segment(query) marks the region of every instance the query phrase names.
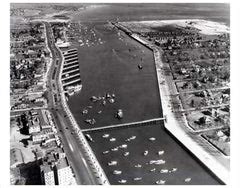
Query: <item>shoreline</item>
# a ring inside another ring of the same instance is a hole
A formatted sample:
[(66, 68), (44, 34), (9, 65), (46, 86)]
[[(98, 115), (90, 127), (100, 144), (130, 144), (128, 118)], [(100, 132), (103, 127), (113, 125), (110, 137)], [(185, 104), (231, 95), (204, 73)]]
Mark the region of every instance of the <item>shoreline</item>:
[(60, 66), (59, 80), (58, 80), (60, 87), (61, 85), (60, 90), (61, 90), (60, 95), (62, 99), (62, 104), (66, 113), (67, 113), (70, 121), (71, 121), (72, 125), (77, 133), (82, 145), (85, 150), (88, 157), (88, 161), (91, 161), (90, 164), (95, 170), (95, 173), (99, 175), (96, 176), (96, 178), (99, 178), (101, 182), (101, 184), (106, 185), (110, 185), (108, 180), (96, 157), (94, 153), (86, 140), (86, 139), (78, 125), (73, 115), (70, 110), (68, 105), (66, 99), (63, 89), (62, 83), (61, 80), (61, 76), (63, 68), (63, 64), (64, 58), (61, 50), (56, 46), (62, 57), (61, 68)]
[[(203, 19), (172, 19), (170, 20), (156, 20), (140, 21), (136, 21), (122, 22), (120, 23), (126, 27), (126, 23), (127, 24), (131, 27), (128, 28), (134, 32), (137, 27), (137, 30), (150, 31), (156, 27), (170, 26), (183, 27), (189, 27), (193, 29), (198, 30), (200, 34), (209, 35), (214, 35), (226, 33), (230, 33), (230, 29), (228, 25), (227, 25), (223, 22), (219, 22)], [(151, 27), (151, 29), (148, 28)]]
[[(196, 157), (215, 175), (224, 183), (227, 184), (229, 183), (229, 167), (225, 167), (226, 163), (229, 166), (229, 159), (222, 155), (217, 149), (212, 147), (208, 148), (209, 146), (206, 140), (198, 136), (192, 134), (192, 132), (188, 127), (186, 118), (184, 115), (180, 120), (176, 118), (174, 112), (172, 112), (171, 100), (171, 96), (170, 87), (172, 87), (171, 89), (177, 91), (174, 85), (170, 82), (172, 78), (167, 78), (167, 77), (162, 70), (165, 66), (168, 66), (161, 61), (161, 54), (160, 49), (153, 44), (145, 40), (136, 34), (129, 34), (129, 29), (124, 26), (120, 24), (114, 24), (117, 28), (126, 32), (129, 36), (143, 45), (151, 49), (153, 52), (156, 69), (159, 89), (159, 93), (164, 117), (165, 115), (167, 119), (164, 124), (164, 127)], [(217, 154), (212, 155), (204, 149), (214, 149)], [(161, 84), (161, 80), (166, 80), (166, 84)], [(205, 148), (204, 148), (198, 144), (202, 144)]]
[[(61, 107), (62, 109), (68, 116), (62, 118), (67, 118), (71, 122), (70, 126), (72, 126), (77, 136), (77, 141), (80, 142), (80, 146), (78, 147), (82, 147), (83, 151), (84, 157), (82, 160), (85, 166), (89, 166), (92, 172), (91, 173), (95, 176), (93, 176), (95, 179), (93, 184), (97, 185), (98, 184), (105, 185), (109, 185), (109, 183), (95, 156), (88, 144), (85, 137), (79, 128), (67, 104), (66, 99), (64, 92), (63, 87), (61, 80), (62, 71), (63, 67), (63, 63), (64, 59), (63, 55), (61, 51), (55, 43), (54, 44), (54, 45), (56, 49), (59, 53), (61, 57), (60, 66), (58, 74), (55, 81), (59, 84), (56, 84), (59, 90), (59, 94), (61, 99)], [(48, 45), (47, 45), (49, 49), (51, 48), (48, 43)], [(51, 56), (52, 54), (52, 50), (50, 50)], [(75, 173), (77, 172), (74, 172), (75, 176), (76, 175)], [(53, 66), (53, 64), (50, 65)], [(47, 73), (50, 74), (50, 72)]]

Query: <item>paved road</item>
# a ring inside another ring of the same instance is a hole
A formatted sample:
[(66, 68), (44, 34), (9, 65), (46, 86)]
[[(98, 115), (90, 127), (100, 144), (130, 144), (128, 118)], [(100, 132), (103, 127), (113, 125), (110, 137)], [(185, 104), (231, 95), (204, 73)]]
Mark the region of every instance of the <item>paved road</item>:
[[(60, 64), (62, 61), (60, 53), (54, 44), (54, 40), (51, 27), (50, 27), (49, 23), (45, 23), (46, 29), (46, 34), (48, 41), (48, 46), (51, 51), (53, 60), (52, 64), (50, 68), (47, 80), (48, 96), (48, 102), (49, 108), (53, 116), (61, 136), (64, 147), (65, 152), (72, 167), (78, 184), (90, 185), (94, 185), (99, 184), (95, 175), (92, 169), (87, 160), (80, 142), (77, 136), (73, 132), (70, 120), (68, 119), (61, 102), (60, 91), (60, 87), (58, 83), (59, 76), (60, 70)], [(53, 72), (56, 67), (56, 73), (53, 79)]]

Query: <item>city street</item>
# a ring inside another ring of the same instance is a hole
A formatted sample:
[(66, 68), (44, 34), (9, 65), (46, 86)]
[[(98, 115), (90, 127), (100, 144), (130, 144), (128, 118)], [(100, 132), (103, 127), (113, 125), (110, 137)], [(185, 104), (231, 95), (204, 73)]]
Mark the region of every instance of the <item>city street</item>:
[[(47, 32), (48, 46), (51, 50), (52, 56), (53, 61), (50, 69), (47, 81), (48, 95), (48, 102), (49, 108), (53, 116), (61, 136), (65, 152), (66, 152), (68, 159), (76, 177), (76, 180), (78, 184), (92, 185), (99, 184), (97, 179), (94, 174), (93, 170), (90, 166), (83, 151), (83, 147), (81, 147), (80, 142), (74, 134), (71, 134), (71, 129), (72, 129), (70, 120), (67, 118), (66, 113), (63, 108), (61, 103), (60, 92), (58, 82), (60, 70), (60, 64), (56, 65), (57, 61), (61, 62), (62, 61), (60, 53), (54, 44), (54, 40), (51, 29), (49, 23), (45, 23), (46, 28)], [(57, 68), (56, 73), (54, 79), (52, 79), (53, 72), (55, 67)], [(54, 97), (55, 93), (56, 95), (57, 101)], [(52, 86), (55, 85), (56, 87)]]

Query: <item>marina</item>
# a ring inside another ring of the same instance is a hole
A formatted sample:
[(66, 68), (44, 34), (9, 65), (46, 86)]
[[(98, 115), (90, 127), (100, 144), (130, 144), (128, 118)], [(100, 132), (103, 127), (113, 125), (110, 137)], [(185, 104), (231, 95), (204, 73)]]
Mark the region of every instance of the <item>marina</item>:
[[(163, 123), (159, 124), (154, 124), (150, 126), (145, 126), (125, 128), (111, 129), (100, 131), (93, 131), (89, 133), (94, 141), (89, 143), (108, 178), (110, 183), (114, 185), (118, 184), (122, 184), (121, 179), (126, 180), (125, 184), (130, 185), (144, 185), (159, 184), (161, 178), (165, 183), (167, 185), (202, 185), (207, 184), (212, 185), (221, 184), (221, 182), (204, 166), (184, 147), (168, 132), (164, 128)], [(117, 140), (112, 142), (102, 136), (107, 135)], [(116, 175), (112, 173), (115, 169), (122, 172)], [(137, 137), (129, 142), (127, 139), (133, 136)], [(148, 139), (152, 137), (158, 138), (153, 142)], [(127, 148), (121, 148), (118, 146), (122, 146), (127, 143)], [(114, 148), (119, 148), (116, 150), (110, 150)]]
[[(146, 127), (138, 126), (114, 129), (114, 125), (123, 124), (155, 118), (163, 118), (160, 99), (159, 98), (159, 91), (156, 76), (156, 71), (152, 52), (149, 48), (142, 45), (130, 38), (123, 32), (105, 22), (98, 21), (94, 23), (83, 23), (85, 27), (85, 37), (88, 38), (87, 30), (96, 32), (94, 36), (101, 38), (102, 44), (98, 45), (89, 45), (90, 39), (87, 41), (87, 45), (80, 45), (78, 48), (78, 53), (82, 60), (79, 65), (82, 72), (81, 77), (84, 86), (80, 94), (70, 98), (69, 103), (70, 107), (82, 130), (92, 135), (100, 133), (105, 133), (101, 137), (108, 135), (107, 131), (122, 132), (126, 134), (129, 130), (146, 129), (148, 128), (148, 132), (154, 132), (152, 126)], [(111, 184), (173, 184), (201, 184), (200, 181), (204, 184), (223, 184), (216, 177), (212, 176), (210, 171), (189, 152), (185, 151), (185, 148), (176, 141), (168, 133), (163, 136), (168, 137), (179, 146), (186, 154), (179, 153), (179, 162), (182, 161), (185, 155), (192, 159), (193, 165), (199, 166), (200, 171), (195, 173), (201, 174), (197, 179), (187, 176), (186, 171), (181, 173), (180, 168), (176, 166), (169, 168), (164, 168), (157, 170), (157, 168), (149, 168), (144, 172), (138, 172), (137, 177), (125, 178), (135, 172), (126, 167), (119, 162), (117, 166), (131, 170), (126, 173), (124, 169), (121, 173), (122, 179), (116, 178), (109, 168), (105, 166), (106, 162), (102, 162), (102, 157), (108, 157), (113, 153), (117, 154), (120, 150), (118, 146), (104, 149), (98, 152), (93, 145), (100, 143), (92, 136), (93, 141), (88, 142), (90, 143)], [(153, 148), (143, 148), (133, 151), (126, 150), (118, 157), (126, 159), (135, 155), (139, 150), (139, 154), (135, 158), (151, 156)], [(158, 166), (168, 164), (168, 158), (172, 159), (172, 156), (165, 155), (167, 151), (160, 148), (154, 153), (158, 156), (166, 156), (166, 159), (150, 160), (147, 163), (151, 162)], [(159, 143), (159, 135), (153, 136), (154, 134), (148, 137), (148, 143)], [(159, 179), (159, 176), (173, 174), (171, 173), (179, 174), (176, 179), (170, 177), (170, 181), (165, 179)], [(114, 144), (119, 143), (119, 136), (109, 136), (108, 142)], [(107, 101), (103, 96), (107, 97), (107, 93), (114, 93), (114, 102)], [(134, 169), (145, 169), (144, 164), (137, 163), (133, 165)], [(123, 113), (123, 118), (117, 118), (116, 113), (120, 108)], [(155, 174), (155, 177), (148, 176), (149, 181), (141, 177), (149, 173)], [(86, 56), (87, 53), (95, 54), (99, 54), (98, 58), (91, 56)], [(167, 131), (162, 128), (164, 121), (162, 121), (158, 131)], [(207, 175), (207, 181), (199, 180)], [(85, 114), (85, 108), (90, 105), (91, 106)], [(86, 123), (86, 117), (89, 117), (89, 123)], [(132, 142), (133, 140), (126, 138), (127, 142)], [(109, 130), (102, 129), (102, 127), (109, 127)], [(117, 157), (111, 159), (117, 162)], [(133, 135), (138, 137), (134, 131)], [(93, 100), (88, 100), (91, 96)], [(177, 161), (172, 164), (177, 163), (178, 159), (174, 159)], [(144, 136), (140, 135), (141, 140)], [(79, 105), (75, 104), (77, 100)], [(95, 130), (93, 133), (89, 130)]]
[[(11, 29), (10, 42), (11, 116), (10, 127), (14, 132), (11, 136), (11, 180), (11, 184), (31, 184), (32, 179), (36, 179), (37, 184), (54, 185), (186, 185), (228, 185), (230, 178), (230, 29), (229, 4), (158, 3), (154, 4), (121, 3), (111, 4), (59, 4), (55, 3), (41, 4), (14, 4), (10, 6)], [(21, 172), (21, 166), (27, 166), (25, 159), (29, 157), (31, 162), (37, 163), (40, 169), (29, 169), (25, 178), (25, 172)], [(39, 172), (36, 177), (31, 175), (34, 170)], [(17, 159), (16, 151), (22, 158)], [(29, 139), (22, 139), (27, 135)]]

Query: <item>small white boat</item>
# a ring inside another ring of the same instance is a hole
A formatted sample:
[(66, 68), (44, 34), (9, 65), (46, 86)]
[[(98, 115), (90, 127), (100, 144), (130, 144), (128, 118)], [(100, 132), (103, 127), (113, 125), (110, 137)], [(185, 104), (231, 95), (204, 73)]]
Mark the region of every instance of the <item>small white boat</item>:
[(110, 152), (108, 151), (105, 151), (101, 153), (106, 154)]
[(155, 182), (156, 184), (161, 185), (165, 184), (166, 181), (164, 180), (159, 180)]
[(161, 169), (160, 173), (168, 173), (168, 169)]
[(189, 177), (184, 180), (186, 182), (190, 182), (191, 180), (191, 178)]
[(148, 150), (144, 151), (143, 155), (145, 156), (148, 155)]
[(104, 99), (102, 102), (103, 105), (106, 105), (106, 101)]
[(122, 173), (122, 171), (116, 170), (114, 170), (113, 173), (114, 175), (118, 175)]
[(122, 119), (123, 117), (123, 113), (122, 109), (118, 109), (117, 113), (116, 111), (116, 116), (118, 119)]
[(82, 112), (82, 114), (87, 114), (88, 112), (87, 108), (86, 110), (85, 108)]
[(136, 139), (136, 136), (131, 136), (131, 137), (125, 140), (126, 141), (128, 142), (132, 140)]
[(163, 155), (164, 154), (164, 150), (160, 150), (162, 151), (158, 151), (158, 155)]
[(136, 139), (136, 136), (131, 136), (130, 139), (132, 140)]
[(129, 155), (129, 152), (126, 152), (122, 155), (127, 156)]
[(158, 165), (165, 164), (166, 161), (161, 159), (159, 160), (152, 160), (148, 163), (150, 164), (154, 164)]
[(114, 148), (112, 148), (111, 151), (118, 151), (118, 147)]
[(154, 168), (149, 171), (151, 172), (155, 172), (156, 170), (156, 168)]
[(118, 181), (118, 182), (122, 184), (124, 184), (128, 181), (123, 179)]
[(143, 166), (139, 164), (138, 164), (133, 167), (140, 168)]
[(112, 138), (111, 137), (110, 142), (112, 142), (116, 141), (116, 138)]
[(124, 145), (119, 146), (119, 148), (127, 148), (127, 144), (122, 144)]
[(112, 161), (108, 163), (108, 166), (112, 166), (117, 165), (117, 161)]
[(105, 134), (101, 137), (106, 138), (107, 138), (111, 135), (108, 134)]
[(88, 134), (85, 134), (86, 139), (92, 142), (93, 142), (93, 141), (92, 137)]
[(176, 172), (177, 170), (177, 168), (172, 168), (172, 172)]
[(135, 181), (139, 181), (142, 180), (142, 177), (137, 177), (132, 179)]
[(114, 103), (116, 101), (112, 98), (110, 99), (109, 100), (110, 103)]
[(153, 137), (152, 137), (148, 139), (151, 141), (155, 141), (157, 139)]

